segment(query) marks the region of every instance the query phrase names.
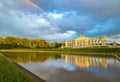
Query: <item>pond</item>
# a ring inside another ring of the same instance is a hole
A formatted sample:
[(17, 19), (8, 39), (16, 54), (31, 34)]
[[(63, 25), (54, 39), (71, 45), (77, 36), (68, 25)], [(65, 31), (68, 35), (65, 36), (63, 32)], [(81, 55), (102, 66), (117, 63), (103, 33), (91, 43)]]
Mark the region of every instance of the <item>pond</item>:
[(42, 52), (10, 52), (6, 53), (2, 53), (5, 55), (13, 61), (15, 62), (26, 69), (30, 71), (34, 74), (48, 82), (120, 82), (120, 63), (114, 56), (108, 55), (93, 55), (87, 54), (89, 55), (83, 54), (76, 54), (60, 53)]

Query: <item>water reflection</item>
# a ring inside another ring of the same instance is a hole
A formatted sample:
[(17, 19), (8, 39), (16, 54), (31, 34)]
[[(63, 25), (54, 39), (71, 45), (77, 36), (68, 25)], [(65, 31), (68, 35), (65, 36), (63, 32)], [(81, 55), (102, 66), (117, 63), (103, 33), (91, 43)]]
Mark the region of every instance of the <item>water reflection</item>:
[[(109, 61), (111, 60), (115, 63), (117, 61), (115, 57), (111, 56), (107, 57), (106, 56), (100, 57), (102, 56), (97, 56), (93, 57), (95, 56), (81, 55), (74, 55), (59, 53), (45, 53), (29, 52), (25, 53), (27, 52), (22, 53), (24, 52), (13, 52), (15, 53), (11, 52), (12, 53), (8, 52), (10, 53), (3, 53), (12, 60), (17, 63), (21, 63), (36, 62), (45, 62), (45, 61), (49, 64), (47, 61), (47, 60), (52, 59), (52, 60), (48, 62), (53, 62), (51, 63), (55, 62), (55, 64), (57, 60), (51, 61), (54, 59), (64, 59), (64, 61), (68, 63), (68, 62), (71, 63), (69, 62), (73, 63), (80, 68), (96, 67), (107, 68), (107, 63), (111, 62)], [(108, 60), (109, 62), (107, 62)], [(60, 63), (59, 61), (58, 63)]]
[(100, 56), (96, 55), (96, 56), (87, 55), (83, 55), (79, 54), (79, 55), (72, 54), (54, 53), (39, 53), (33, 52), (27, 53), (23, 52), (25, 53), (20, 52), (22, 53), (15, 52), (17, 53), (12, 53), (8, 52), (10, 53), (2, 53), (4, 54), (12, 60), (14, 61), (23, 67), (30, 71), (36, 75), (40, 77), (48, 82), (80, 82), (78, 81), (85, 82), (120, 82), (120, 77), (119, 79), (120, 73), (120, 63), (115, 57), (111, 56)]
[(76, 68), (75, 64), (71, 62), (67, 62), (63, 59), (55, 59), (57, 60), (52, 59), (52, 61), (50, 58), (48, 61), (47, 59), (44, 63), (44, 65), (51, 67), (49, 66), (51, 66), (55, 68), (61, 68), (65, 69), (69, 71), (73, 71), (77, 69)]
[(17, 63), (22, 63), (35, 62), (42, 62), (48, 59), (56, 59), (61, 57), (61, 55), (57, 53), (45, 53), (31, 52), (11, 52), (7, 53), (2, 53), (12, 60)]
[(63, 54), (61, 54), (61, 57), (65, 59), (66, 62), (74, 62), (75, 64), (76, 65), (81, 68), (84, 68), (92, 66), (94, 67), (98, 67), (107, 68), (107, 59), (105, 58), (97, 57), (96, 59), (96, 57), (82, 56), (71, 55), (67, 54), (69, 55)]

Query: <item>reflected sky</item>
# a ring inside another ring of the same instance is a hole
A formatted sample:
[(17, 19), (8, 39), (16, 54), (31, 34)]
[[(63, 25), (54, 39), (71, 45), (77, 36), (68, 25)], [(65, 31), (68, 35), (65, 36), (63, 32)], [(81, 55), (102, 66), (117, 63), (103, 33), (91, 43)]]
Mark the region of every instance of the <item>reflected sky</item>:
[(78, 81), (87, 82), (116, 82), (120, 81), (120, 77), (119, 79), (120, 73), (120, 63), (115, 57), (111, 56), (107, 56), (93, 55), (95, 56), (76, 54), (78, 55), (72, 54), (54, 53), (19, 53), (15, 52), (17, 53), (3, 53), (12, 60), (14, 61), (23, 67), (30, 71), (36, 75), (40, 77), (48, 82), (80, 82)]
[(67, 70), (72, 71), (76, 70), (76, 68), (75, 64), (71, 62), (67, 62), (63, 59), (59, 59), (55, 60), (51, 59), (53, 60), (50, 59), (46, 61), (43, 63), (43, 64), (47, 66), (51, 66), (57, 68), (62, 68)]

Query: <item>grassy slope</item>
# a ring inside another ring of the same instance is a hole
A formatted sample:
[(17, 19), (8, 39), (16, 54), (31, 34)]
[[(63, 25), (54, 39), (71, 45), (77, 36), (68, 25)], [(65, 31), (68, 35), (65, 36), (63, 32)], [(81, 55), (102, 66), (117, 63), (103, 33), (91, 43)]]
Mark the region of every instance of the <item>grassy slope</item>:
[(19, 70), (12, 64), (10, 63), (0, 55), (0, 82), (31, 82), (31, 80), (29, 79)]

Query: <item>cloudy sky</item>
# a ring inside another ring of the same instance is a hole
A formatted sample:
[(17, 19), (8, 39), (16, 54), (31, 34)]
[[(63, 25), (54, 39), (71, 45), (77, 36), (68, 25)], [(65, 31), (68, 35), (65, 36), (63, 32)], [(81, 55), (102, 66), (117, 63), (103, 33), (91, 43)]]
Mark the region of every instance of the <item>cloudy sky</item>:
[(113, 40), (120, 42), (120, 0), (0, 0), (0, 36), (4, 37), (9, 35), (10, 36), (20, 37), (23, 38), (23, 37), (32, 38), (44, 39), (48, 41), (60, 41), (62, 42), (66, 40), (71, 40), (81, 35), (84, 35), (90, 37), (95, 37), (106, 36), (108, 37), (108, 41), (115, 41)]

